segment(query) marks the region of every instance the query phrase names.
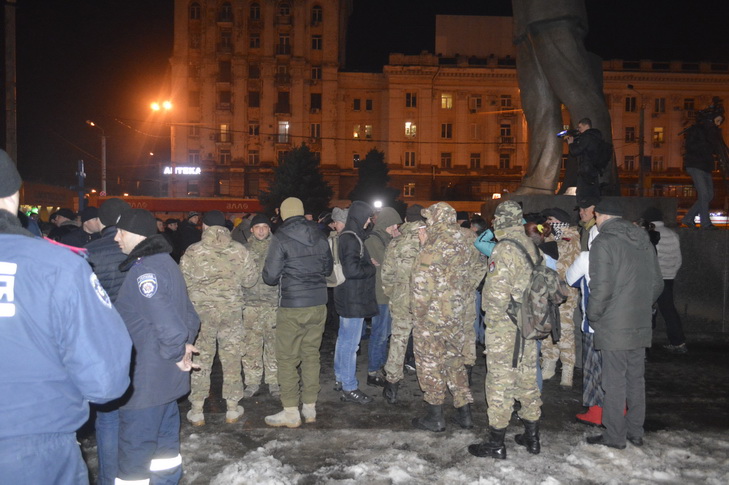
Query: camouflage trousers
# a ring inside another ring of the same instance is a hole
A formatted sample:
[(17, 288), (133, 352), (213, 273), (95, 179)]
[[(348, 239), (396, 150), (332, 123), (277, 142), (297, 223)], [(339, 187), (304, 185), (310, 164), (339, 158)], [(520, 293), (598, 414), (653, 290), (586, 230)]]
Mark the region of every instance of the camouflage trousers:
[(476, 293), (474, 290), (472, 299), (468, 299), (464, 308), (463, 315), (461, 320), (463, 323), (463, 331), (466, 339), (463, 352), (465, 364), (471, 366), (475, 365), (476, 361), (476, 331), (474, 324), (477, 316), (475, 303)]
[(489, 425), (498, 429), (502, 429), (508, 426), (512, 413), (515, 399), (522, 404), (518, 415), (525, 420), (535, 421), (540, 418), (542, 401), (537, 382), (537, 346), (535, 340), (528, 340), (524, 341), (523, 355), (519, 356), (516, 369), (512, 365), (516, 334), (516, 327), (508, 318), (493, 325), (489, 324), (486, 329), (485, 341), (486, 345), (487, 373), (485, 384), (485, 390), (488, 407)]
[(403, 367), (409, 339), (413, 326), (413, 317), (409, 310), (402, 310), (391, 304), (390, 307), (392, 318), (391, 332), (387, 362), (384, 367), (387, 381), (394, 383), (404, 379)]
[(195, 342), (195, 347), (199, 350), (199, 355), (194, 356), (194, 361), (200, 365), (200, 369), (191, 372), (191, 392), (189, 396), (189, 401), (202, 403), (209, 394), (210, 386), (210, 374), (216, 350), (216, 344), (223, 372), (223, 380), (222, 397), (227, 401), (239, 401), (243, 396), (243, 385), (241, 377), (241, 350), (243, 342), (243, 335), (242, 312), (239, 306), (230, 310), (231, 304), (221, 304), (220, 307), (197, 305), (196, 310), (201, 320), (200, 331)]
[(461, 407), (474, 401), (469, 387), (464, 350), (467, 338), (465, 335), (463, 322), (457, 319), (438, 319), (436, 323), (429, 319), (424, 322), (416, 321), (413, 326), (413, 338), (417, 375), (420, 386), (424, 393), (424, 400), (430, 404), (437, 405), (442, 405), (445, 400), (447, 389), (453, 394), (454, 407)]
[(244, 379), (247, 386), (260, 384), (265, 371), (266, 384), (278, 384), (277, 371), (277, 364), (275, 350), (276, 306), (257, 306), (255, 307), (246, 307), (243, 312), (243, 321), (244, 337), (242, 351), (242, 361), (244, 373)]
[(579, 297), (579, 293), (576, 295), (571, 291), (567, 300), (559, 306), (560, 315), (561, 333), (560, 341), (555, 344), (550, 337), (545, 338), (542, 342), (541, 352), (543, 361), (554, 361), (561, 360), (563, 366), (575, 366), (575, 338), (574, 313)]

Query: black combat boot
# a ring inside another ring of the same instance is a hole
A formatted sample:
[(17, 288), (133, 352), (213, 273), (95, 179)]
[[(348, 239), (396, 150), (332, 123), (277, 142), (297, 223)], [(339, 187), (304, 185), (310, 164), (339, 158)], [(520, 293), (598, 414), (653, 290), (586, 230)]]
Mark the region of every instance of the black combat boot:
[(397, 395), (399, 389), (400, 381), (393, 383), (386, 381), (384, 385), (383, 393), (383, 397), (387, 400), (388, 403), (393, 404), (397, 403)]
[(468, 450), (472, 455), (479, 457), (489, 457), (499, 459), (505, 459), (507, 455), (504, 440), (506, 432), (506, 428), (500, 429), (489, 427), (489, 438), (488, 440), (478, 444), (469, 445)]
[(463, 406), (456, 409), (456, 415), (452, 417), (452, 422), (459, 425), (462, 429), (469, 429), (473, 428), (473, 424), (470, 406), (469, 402)]
[(540, 442), (538, 421), (531, 421), (522, 419), (525, 428), (525, 432), (522, 434), (515, 435), (515, 442), (520, 445), (526, 447), (528, 452), (535, 455), (540, 453)]
[(445, 423), (443, 413), (443, 405), (438, 405), (428, 404), (428, 411), (426, 416), (421, 418), (413, 418), (412, 423), (415, 428), (437, 432), (441, 432), (445, 431)]

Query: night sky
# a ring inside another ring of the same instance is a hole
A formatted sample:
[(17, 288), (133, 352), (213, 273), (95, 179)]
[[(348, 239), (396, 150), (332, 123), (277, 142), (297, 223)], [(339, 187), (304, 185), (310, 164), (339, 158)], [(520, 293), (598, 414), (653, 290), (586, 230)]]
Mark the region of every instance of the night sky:
[[(163, 96), (168, 82), (173, 30), (173, 0), (17, 0), (17, 72), (19, 151), (19, 167), (24, 179), (67, 185), (74, 183), (77, 159), (85, 159), (89, 187), (99, 185), (100, 133), (84, 123), (89, 118), (102, 126), (108, 136), (109, 186), (117, 175), (142, 179), (145, 165), (161, 162), (169, 156), (169, 141), (163, 119), (151, 116), (148, 103)], [(729, 61), (729, 40), (726, 35), (729, 25), (729, 3), (725, 0), (704, 0), (700, 2), (641, 0), (586, 0), (591, 25), (586, 47), (604, 58), (701, 61)], [(434, 52), (435, 14), (511, 15), (509, 0), (354, 0), (355, 9), (350, 21), (347, 70), (379, 72), (389, 52), (418, 53), (423, 50)], [(4, 117), (0, 136), (4, 141)]]

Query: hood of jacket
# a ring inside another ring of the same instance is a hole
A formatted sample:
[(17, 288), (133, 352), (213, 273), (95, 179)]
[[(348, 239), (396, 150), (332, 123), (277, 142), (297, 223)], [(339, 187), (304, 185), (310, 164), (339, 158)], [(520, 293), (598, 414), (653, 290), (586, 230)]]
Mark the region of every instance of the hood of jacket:
[(425, 221), (414, 221), (412, 222), (406, 222), (402, 224), (399, 228), (400, 233), (404, 235), (409, 234), (417, 234), (421, 226), (425, 226)]
[[(279, 228), (277, 232), (281, 232), (292, 239), (306, 246), (310, 247), (316, 244), (321, 233), (316, 224), (310, 221), (306, 220), (304, 216), (292, 216), (287, 218)], [(250, 240), (255, 238), (251, 235)]]
[(397, 225), (403, 223), (402, 219), (395, 209), (388, 207), (384, 207), (378, 216), (372, 232), (377, 233), (384, 238), (384, 241), (389, 241), (393, 238), (390, 234), (386, 232), (387, 228), (393, 225)]
[(493, 226), (495, 235), (498, 240), (504, 237), (500, 233), (507, 229), (517, 227), (523, 232), (523, 214), (521, 206), (516, 201), (505, 201), (497, 206), (494, 216)]
[(350, 230), (354, 232), (363, 239), (365, 234), (364, 226), (368, 218), (372, 217), (373, 211), (371, 206), (365, 202), (361, 201), (354, 201), (349, 209), (347, 219), (344, 230)]
[(123, 272), (128, 271), (137, 260), (147, 256), (164, 253), (169, 254), (172, 250), (172, 248), (163, 235), (157, 234), (146, 239), (139, 243), (119, 266), (119, 270)]
[(216, 225), (208, 227), (203, 231), (201, 241), (204, 246), (216, 248), (225, 248), (229, 246), (232, 239), (230, 231), (225, 227)]
[(600, 234), (612, 235), (618, 238), (636, 248), (643, 250), (652, 246), (647, 232), (642, 228), (620, 217), (614, 217), (604, 222), (599, 229)]

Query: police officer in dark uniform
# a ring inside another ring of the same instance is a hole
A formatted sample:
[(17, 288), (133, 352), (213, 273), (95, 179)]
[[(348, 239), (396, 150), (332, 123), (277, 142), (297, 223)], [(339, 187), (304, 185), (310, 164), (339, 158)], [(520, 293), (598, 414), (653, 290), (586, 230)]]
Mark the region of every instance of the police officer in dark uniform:
[(122, 395), (128, 387), (131, 341), (123, 322), (97, 278), (84, 260), (67, 249), (50, 244), (23, 229), (17, 217), (21, 180), (13, 161), (0, 149), (0, 336), (0, 351), (3, 361), (0, 376), (0, 482), (16, 484), (88, 484), (88, 472), (76, 439), (76, 432), (89, 418), (89, 402), (104, 403)]
[(119, 447), (117, 483), (141, 483), (148, 479), (157, 484), (177, 484), (182, 476), (179, 435), (180, 419), (177, 399), (190, 392), (190, 371), (193, 367), (191, 354), (197, 350), (192, 346), (199, 329), (199, 319), (188, 296), (184, 279), (179, 268), (169, 254), (172, 249), (162, 234), (157, 234), (156, 220), (150, 212), (140, 209), (133, 209), (123, 213), (118, 221), (115, 239), (127, 257), (119, 268), (127, 273), (115, 304), (125, 323), (132, 339), (135, 351), (133, 364), (132, 391), (127, 401), (119, 408)]

